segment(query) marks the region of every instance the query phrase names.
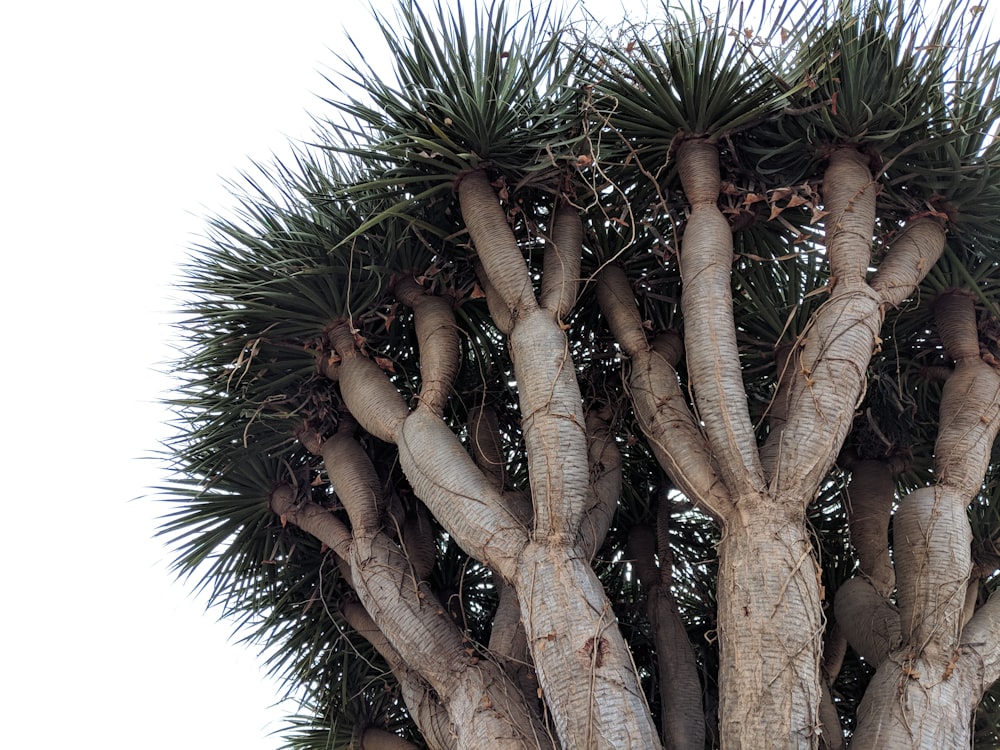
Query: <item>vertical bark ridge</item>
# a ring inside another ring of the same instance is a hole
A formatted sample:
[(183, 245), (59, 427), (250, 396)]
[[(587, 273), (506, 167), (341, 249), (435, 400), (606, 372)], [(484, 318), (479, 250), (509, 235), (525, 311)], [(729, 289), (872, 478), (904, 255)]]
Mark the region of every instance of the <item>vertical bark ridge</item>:
[(971, 549), (972, 536), (965, 509), (970, 497), (963, 497), (953, 487), (940, 486), (917, 489), (902, 500), (895, 516), (893, 532), (897, 585), (897, 599), (904, 643), (918, 654), (922, 653), (940, 663), (941, 673), (957, 647), (960, 636), (966, 589), (971, 571)]
[(434, 534), (425, 506), (418, 504), (418, 508), (406, 514), (404, 521), (399, 526), (400, 545), (411, 565), (416, 580), (426, 580), (433, 569), (436, 562), (436, 554)]
[(398, 299), (413, 309), (420, 356), (421, 387), (418, 398), (437, 414), (441, 415), (452, 392), (460, 361), (460, 344), (452, 308), (446, 301), (437, 296), (426, 294), (424, 289), (411, 278), (405, 276), (396, 282), (394, 291)]
[[(867, 690), (858, 711), (858, 721), (851, 746), (852, 750), (880, 750), (891, 747), (913, 747), (922, 750), (936, 750), (943, 747), (969, 747), (971, 740), (971, 717), (985, 690), (1000, 678), (1000, 595), (994, 593), (986, 603), (978, 609), (962, 633), (960, 648), (951, 657), (942, 675), (940, 663), (934, 663), (923, 655), (916, 656), (905, 646), (878, 669)], [(949, 706), (951, 710), (941, 711), (941, 705)]]
[(460, 747), (481, 747), (488, 743), (499, 742), (499, 747), (528, 749), (546, 746), (547, 735), (520, 691), (494, 662), (466, 653), (462, 635), (446, 610), (426, 584), (414, 578), (408, 561), (397, 545), (381, 530), (345, 545), (343, 527), (329, 511), (307, 500), (296, 504), (288, 493), (272, 493), (271, 504), (274, 510), (335, 550), (344, 553), (354, 590), (372, 621), (406, 665), (420, 675), (438, 695), (443, 698)]
[(541, 306), (553, 312), (559, 320), (564, 320), (570, 313), (576, 302), (582, 256), (583, 226), (578, 210), (570, 204), (562, 203), (555, 210), (544, 255), (540, 300)]
[[(977, 611), (966, 626), (966, 600), (972, 567), (970, 546), (973, 537), (965, 508), (978, 493), (1000, 422), (1000, 374), (980, 359), (973, 299), (969, 294), (957, 291), (944, 294), (935, 302), (934, 311), (944, 347), (956, 361), (956, 369), (949, 377), (942, 394), (934, 467), (937, 484), (914, 491), (902, 500), (893, 523), (894, 553), (902, 642), (879, 667), (859, 708), (854, 748), (967, 746), (970, 740), (971, 714), (986, 688), (987, 654), (996, 649), (996, 621)], [(982, 624), (995, 625), (991, 635), (982, 633)], [(935, 709), (943, 705), (954, 707), (949, 712)], [(970, 647), (973, 641), (984, 648)]]
[(509, 309), (518, 313), (531, 311), (537, 307), (536, 301), (525, 259), (496, 194), (484, 170), (476, 170), (465, 175), (459, 183), (458, 192), (462, 216), (469, 231), (479, 259), (491, 284)]
[(475, 406), (468, 412), (467, 427), (470, 438), (470, 443), (476, 464), (498, 490), (503, 490), (506, 485), (506, 462), (503, 457), (499, 429), (495, 412), (482, 406)]
[(875, 589), (871, 582), (861, 577), (855, 577), (843, 583), (838, 590), (835, 599), (835, 614), (838, 624), (852, 648), (874, 667), (879, 667), (885, 660), (890, 652), (898, 647), (902, 641), (899, 612), (889, 601)]
[(358, 750), (418, 750), (417, 746), (396, 734), (374, 727), (369, 727), (363, 731), (358, 739)]
[(831, 693), (829, 682), (825, 679), (821, 682), (822, 698), (820, 709), (820, 717), (822, 733), (820, 735), (820, 750), (843, 750), (845, 746), (843, 727), (841, 725), (839, 715)]
[(729, 492), (762, 491), (765, 486), (756, 439), (748, 410), (746, 393), (742, 378), (732, 300), (731, 275), (733, 256), (732, 232), (717, 204), (721, 185), (718, 146), (705, 140), (693, 139), (682, 142), (677, 154), (677, 164), (683, 188), (691, 209), (681, 240), (679, 257), (682, 282), (681, 308), (684, 320), (687, 363), (699, 419)]
[(842, 750), (846, 747), (844, 731), (832, 693), (832, 687), (841, 669), (848, 645), (847, 640), (835, 619), (831, 622), (828, 618), (824, 641), (823, 656), (821, 666), (821, 682), (822, 698), (819, 710), (822, 732), (820, 736), (820, 750)]
[(496, 583), (499, 593), (497, 610), (494, 616), (488, 647), (491, 653), (495, 655), (509, 676), (519, 686), (529, 705), (535, 704), (538, 700), (538, 682), (532, 664), (516, 592), (513, 587), (497, 579)]
[[(498, 592), (498, 606), (493, 618), (489, 644), (490, 651), (499, 659), (502, 666), (511, 678), (521, 689), (529, 703), (538, 700), (537, 689), (538, 685), (529, 653), (516, 592), (500, 575), (494, 574), (494, 583)], [(501, 440), (495, 412), (489, 408), (477, 406), (469, 411), (467, 425), (473, 455), (477, 464), (498, 491), (503, 492), (505, 484), (505, 462), (502, 456)], [(514, 502), (509, 494), (502, 495), (512, 512), (527, 526), (531, 521), (530, 501), (523, 504)]]
[[(637, 674), (602, 586), (576, 546), (582, 517), (591, 493), (585, 421), (580, 390), (565, 334), (554, 314), (536, 304), (523, 257), (497, 198), (484, 173), (474, 171), (459, 183), (459, 198), (463, 216), (488, 279), (511, 312), (510, 351), (518, 392), (535, 519), (531, 539), (515, 562), (506, 558), (490, 565), (514, 583), (526, 628), (529, 647), (561, 741), (566, 748), (656, 748), (658, 744)], [(488, 540), (478, 551), (497, 557)], [(406, 435), (420, 408), (405, 423), (401, 434)], [(507, 525), (501, 523), (496, 536), (507, 533)], [(479, 559), (491, 562), (473, 550), (467, 550)], [(430, 483), (424, 483), (424, 491), (434, 491)], [(504, 552), (514, 544), (503, 543)]]
[(762, 465), (767, 479), (773, 478), (781, 440), (781, 434), (785, 427), (788, 416), (790, 385), (792, 378), (789, 368), (794, 365), (790, 360), (793, 347), (786, 342), (775, 347), (775, 374), (776, 386), (767, 410), (768, 438), (759, 449)]
[(355, 538), (369, 536), (381, 528), (383, 507), (382, 484), (368, 456), (357, 441), (347, 432), (341, 430), (321, 444), (319, 451), (331, 483), (350, 519)]
[(883, 318), (881, 299), (866, 284), (855, 289), (836, 286), (832, 297), (817, 311), (791, 357), (787, 420), (783, 430), (767, 438), (766, 450), (776, 456), (774, 471), (770, 479), (770, 491), (776, 496), (797, 497), (804, 506), (812, 501), (817, 487), (830, 469), (853, 423), (854, 412), (862, 397), (867, 379), (867, 368), (880, 331)]
[(281, 485), (272, 491), (269, 497), (269, 507), (286, 523), (291, 523), (308, 532), (322, 541), (342, 559), (349, 557), (353, 539), (350, 529), (327, 509), (312, 502), (298, 503), (295, 490), (288, 485)]
[(647, 337), (642, 325), (642, 320), (635, 302), (635, 296), (624, 270), (616, 265), (608, 265), (599, 273), (597, 285), (597, 298), (601, 310), (615, 339), (627, 356), (633, 357), (640, 351), (648, 349)]
[(491, 319), (498, 330), (505, 335), (509, 335), (513, 329), (514, 321), (513, 313), (489, 279), (481, 261), (474, 259), (475, 272), (484, 293)]
[(679, 490), (695, 503), (718, 518), (724, 517), (730, 506), (729, 494), (713, 467), (709, 449), (682, 392), (675, 368), (683, 352), (683, 345), (676, 333), (661, 334), (651, 345), (647, 340), (631, 289), (623, 270), (615, 266), (608, 266), (600, 273), (597, 290), (599, 305), (617, 342), (632, 361), (628, 384), (630, 397), (638, 421), (658, 462)]
[(975, 613), (963, 632), (962, 642), (963, 649), (961, 674), (970, 674), (974, 682), (972, 695), (979, 696), (988, 687), (1000, 679), (1000, 638), (996, 637), (1000, 630), (1000, 593), (994, 591), (986, 602)]
[(777, 457), (769, 481), (774, 496), (798, 495), (802, 503), (810, 502), (820, 482), (830, 469), (853, 421), (853, 415), (866, 383), (867, 366), (876, 345), (884, 316), (882, 295), (876, 292), (865, 282), (874, 236), (876, 186), (866, 157), (850, 147), (839, 148), (832, 153), (822, 184), (826, 209), (826, 248), (831, 270), (831, 296), (814, 314), (791, 356), (788, 390), (788, 417), (783, 430), (768, 437), (763, 451)]
[(480, 747), (495, 743), (502, 747), (529, 749), (545, 745), (546, 733), (521, 693), (495, 662), (466, 652), (464, 639), (451, 617), (426, 584), (414, 581), (400, 549), (383, 534), (378, 534), (366, 545), (354, 545), (350, 561), (354, 587), (361, 602), (375, 623), (407, 664), (421, 675), (445, 702), (456, 733), (458, 747)]
[(991, 450), (1000, 427), (1000, 371), (986, 363), (980, 356), (975, 312), (973, 299), (967, 294), (956, 292), (942, 295), (935, 301), (934, 313), (943, 344), (956, 363), (955, 371), (947, 378), (942, 395), (938, 437), (935, 446), (935, 471), (939, 483), (955, 487), (958, 494), (967, 504), (979, 491), (983, 476), (990, 462)]

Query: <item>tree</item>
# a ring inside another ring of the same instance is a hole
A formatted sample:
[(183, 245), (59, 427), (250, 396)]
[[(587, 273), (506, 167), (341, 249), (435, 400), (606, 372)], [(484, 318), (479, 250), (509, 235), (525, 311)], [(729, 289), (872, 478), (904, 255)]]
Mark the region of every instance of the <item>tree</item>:
[(1000, 665), (1000, 454), (1000, 327), (997, 241), (1000, 236), (998, 46), (980, 33), (981, 8), (956, 0), (927, 20), (915, 4), (816, 2), (768, 11), (763, 35), (736, 4), (711, 14), (665, 8), (661, 21), (601, 36), (535, 9), (511, 21), (502, 5), (465, 14), (403, 2), (396, 21), (381, 20), (397, 77), (385, 81), (354, 50), (311, 147), (247, 180), (235, 217), (218, 219), (186, 268), (187, 315), (178, 370), (185, 379), (173, 402), (181, 434), (170, 447), (177, 472), (163, 529), (174, 541), (179, 571), (193, 574), (252, 640), (270, 645), (271, 664), (307, 707), (286, 732), (287, 747), (679, 747), (964, 747), (998, 742)]

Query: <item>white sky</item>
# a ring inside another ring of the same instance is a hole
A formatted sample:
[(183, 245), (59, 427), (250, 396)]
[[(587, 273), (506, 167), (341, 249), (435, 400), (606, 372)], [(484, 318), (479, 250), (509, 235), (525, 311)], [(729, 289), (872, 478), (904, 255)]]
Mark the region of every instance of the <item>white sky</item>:
[[(341, 28), (364, 40), (371, 23), (366, 4), (357, 0), (201, 0), (153, 4), (106, 0), (87, 2), (10, 2), (0, 17), (0, 144), (0, 227), (5, 266), (0, 275), (3, 419), (0, 446), (6, 510), (2, 549), (6, 575), (0, 627), (5, 648), (0, 693), (0, 748), (83, 747), (206, 750), (274, 750), (283, 712), (273, 707), (280, 690), (264, 678), (256, 651), (234, 644), (231, 623), (219, 623), (167, 570), (169, 554), (153, 536), (157, 507), (141, 497), (164, 478), (162, 469), (146, 457), (166, 434), (164, 410), (155, 403), (170, 383), (156, 368), (171, 356), (165, 322), (178, 263), (204, 226), (202, 217), (231, 205), (222, 183), (256, 160), (283, 152), (288, 138), (309, 136), (307, 111), (321, 111), (315, 95), (329, 90), (318, 72), (336, 63), (332, 50), (347, 52)], [(607, 0), (588, 0), (590, 11), (616, 17)], [(384, 54), (376, 39), (371, 54)]]
[[(3, 415), (0, 449), (6, 511), (2, 550), (6, 571), (0, 627), (5, 648), (0, 693), (0, 748), (80, 747), (209, 750), (274, 750), (283, 712), (273, 707), (280, 690), (264, 678), (256, 651), (235, 644), (230, 623), (221, 623), (166, 571), (170, 556), (153, 536), (157, 507), (141, 497), (163, 479), (163, 471), (147, 457), (166, 434), (164, 410), (155, 403), (170, 383), (156, 368), (171, 356), (165, 322), (178, 263), (203, 227), (202, 217), (231, 205), (222, 181), (284, 149), (288, 137), (306, 138), (312, 127), (306, 112), (321, 110), (316, 94), (330, 91), (318, 72), (335, 64), (334, 51), (347, 52), (342, 29), (363, 40), (371, 26), (367, 4), (358, 0), (208, 0), (163, 2), (8, 2), (0, 16), (0, 144), (0, 223), (5, 268), (0, 274)], [(376, 39), (371, 54), (385, 54)]]

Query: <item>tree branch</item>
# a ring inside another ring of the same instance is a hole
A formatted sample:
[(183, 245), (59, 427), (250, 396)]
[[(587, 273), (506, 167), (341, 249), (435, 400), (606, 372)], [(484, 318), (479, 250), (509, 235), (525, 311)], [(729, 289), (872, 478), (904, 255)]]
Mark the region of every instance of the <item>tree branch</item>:
[(733, 309), (731, 279), (733, 255), (732, 232), (717, 204), (720, 191), (720, 171), (717, 145), (702, 139), (690, 139), (683, 142), (677, 152), (677, 163), (681, 181), (691, 209), (681, 240), (679, 258), (682, 281), (681, 305), (684, 321), (687, 366), (701, 427), (707, 438), (718, 469), (730, 493), (764, 492), (765, 483), (742, 376)]
[(562, 203), (555, 210), (544, 255), (543, 270), (540, 298), (540, 306), (553, 312), (558, 320), (564, 320), (570, 313), (576, 302), (579, 283), (582, 254), (583, 227), (578, 210), (570, 204)]
[(623, 271), (616, 266), (607, 266), (599, 275), (597, 292), (599, 304), (619, 345), (632, 360), (629, 378), (629, 393), (637, 419), (659, 463), (676, 487), (692, 501), (717, 518), (722, 518), (732, 510), (728, 491), (717, 475), (704, 436), (699, 429), (682, 393), (675, 369), (684, 350), (679, 337), (674, 333), (661, 334), (651, 346), (647, 341), (628, 281)]
[(439, 416), (443, 414), (445, 405), (452, 394), (454, 382), (459, 369), (460, 357), (460, 345), (452, 307), (442, 298), (429, 294), (409, 276), (397, 280), (394, 286), (394, 293), (399, 300), (413, 309), (420, 359), (421, 386), (418, 398)]

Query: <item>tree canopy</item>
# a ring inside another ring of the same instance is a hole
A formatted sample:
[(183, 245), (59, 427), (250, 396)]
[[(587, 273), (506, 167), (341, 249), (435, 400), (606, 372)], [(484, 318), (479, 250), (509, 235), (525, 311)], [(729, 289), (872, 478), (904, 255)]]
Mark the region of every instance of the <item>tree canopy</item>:
[[(999, 46), (983, 27), (983, 7), (953, 0), (926, 17), (917, 2), (806, 0), (776, 8), (667, 6), (655, 21), (606, 29), (551, 9), (428, 5), (403, 1), (394, 18), (378, 17), (396, 76), (385, 79), (356, 45), (343, 55), (311, 143), (297, 147), (295, 158), (245, 175), (233, 214), (216, 218), (182, 272), (186, 297), (174, 408), (179, 435), (168, 447), (174, 470), (163, 527), (182, 575), (193, 576), (249, 641), (267, 646), (269, 665), (304, 706), (283, 734), (285, 747), (484, 747), (488, 738), (507, 747), (624, 747), (614, 730), (638, 747), (743, 747), (772, 720), (784, 727), (773, 747), (885, 747), (907, 730), (920, 747), (956, 746), (963, 722), (979, 748), (1000, 744), (1000, 575), (1000, 252)], [(896, 697), (904, 718), (875, 720)], [(924, 687), (924, 700), (898, 688), (905, 681)]]

